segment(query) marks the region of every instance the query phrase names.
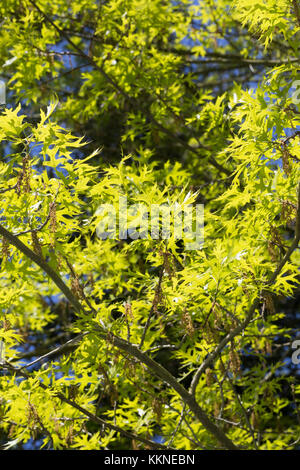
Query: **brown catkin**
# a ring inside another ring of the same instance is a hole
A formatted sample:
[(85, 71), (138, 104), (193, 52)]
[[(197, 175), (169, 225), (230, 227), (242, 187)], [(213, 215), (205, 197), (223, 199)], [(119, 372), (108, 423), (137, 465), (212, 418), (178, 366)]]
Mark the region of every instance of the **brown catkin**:
[(271, 259), (273, 262), (277, 262), (280, 256), (280, 248), (282, 249), (284, 245), (283, 241), (279, 232), (277, 228), (273, 225), (271, 225), (269, 229), (269, 232), (268, 249)]
[(31, 191), (30, 182), (31, 174), (31, 170), (30, 157), (27, 153), (26, 156), (23, 157), (23, 187), (24, 193), (27, 193)]
[(55, 236), (57, 228), (56, 208), (56, 203), (51, 201), (49, 209), (50, 221), (50, 231), (52, 235), (51, 246), (54, 247), (55, 243)]
[(257, 413), (253, 410), (250, 417), (250, 422), (251, 424), (253, 429), (257, 429), (259, 425), (259, 419)]
[(83, 290), (80, 284), (79, 280), (77, 276), (73, 277), (72, 276), (71, 285), (71, 290), (75, 296), (82, 300), (85, 298)]
[(162, 415), (162, 408), (160, 400), (158, 398), (154, 398), (152, 402), (152, 409), (154, 413), (156, 416), (158, 424), (160, 423)]
[(153, 312), (157, 314), (158, 312), (158, 306), (160, 303), (162, 299), (162, 293), (160, 284), (159, 283), (156, 287), (154, 297), (152, 306), (153, 310)]
[(6, 331), (10, 330), (11, 326), (11, 322), (7, 319), (5, 317), (2, 323), (2, 326), (4, 330), (5, 331)]
[(125, 314), (127, 318), (133, 320), (132, 306), (131, 306), (130, 302), (125, 302), (124, 305), (125, 310)]
[(17, 425), (12, 424), (9, 429), (8, 437), (11, 438), (13, 437), (15, 432), (16, 426)]
[(291, 166), (289, 158), (289, 153), (285, 146), (283, 144), (282, 149), (282, 163), (283, 169), (285, 173), (287, 176), (290, 175), (291, 171)]
[(6, 261), (9, 256), (9, 244), (6, 238), (3, 237), (2, 240), (2, 247), (1, 254), (4, 262)]
[(273, 225), (271, 225), (270, 228), (270, 233), (271, 241), (275, 244), (281, 246), (283, 245), (283, 241), (277, 227)]
[(219, 342), (219, 334), (216, 330), (212, 328), (208, 322), (207, 323), (203, 329), (203, 337), (208, 344), (215, 344)]
[(274, 315), (276, 311), (275, 308), (273, 298), (271, 294), (266, 292), (265, 294), (264, 292), (264, 303), (267, 314), (272, 315)]
[(268, 251), (272, 262), (277, 262), (278, 260), (279, 254), (274, 245), (273, 242), (269, 241), (268, 242)]
[(287, 223), (291, 223), (293, 220), (295, 216), (296, 208), (296, 206), (289, 201), (287, 200), (283, 200), (282, 202), (281, 219)]
[(272, 343), (270, 341), (266, 341), (265, 346), (265, 353), (269, 355), (272, 355)]
[(31, 232), (31, 236), (32, 242), (33, 250), (36, 254), (42, 258), (43, 258), (41, 245), (40, 244), (39, 239), (36, 232), (34, 231)]
[(219, 329), (223, 327), (223, 323), (222, 316), (219, 304), (215, 303), (214, 303), (212, 307), (213, 319), (213, 324), (214, 328)]
[(24, 157), (23, 155), (22, 164), (22, 169), (19, 173), (17, 182), (16, 191), (19, 196), (22, 193), (29, 193), (31, 190), (30, 184), (31, 174), (31, 170), (30, 157), (27, 153)]
[(213, 385), (214, 381), (214, 377), (213, 372), (210, 368), (207, 368), (205, 372), (206, 384), (208, 386), (209, 386)]
[(164, 266), (164, 271), (168, 274), (169, 278), (169, 279), (173, 279), (172, 278), (174, 274), (174, 269), (172, 265), (170, 264), (172, 263), (170, 260), (170, 253), (166, 252), (163, 252)]
[(215, 417), (218, 417), (220, 412), (220, 405), (216, 400), (214, 403), (214, 409), (213, 413)]
[(39, 417), (36, 409), (34, 405), (30, 402), (28, 402), (28, 414), (27, 412), (28, 425), (30, 426), (31, 423), (36, 424), (40, 423), (39, 422)]
[(18, 175), (18, 178), (16, 188), (16, 192), (18, 196), (21, 194), (22, 187), (23, 173), (21, 170)]
[(61, 426), (61, 425), (58, 419), (56, 418), (54, 418), (54, 430), (55, 434), (59, 435), (57, 436), (61, 438), (60, 430)]
[(241, 368), (241, 362), (240, 357), (238, 353), (234, 348), (234, 343), (231, 343), (231, 348), (229, 354), (229, 365), (230, 369), (234, 375), (235, 376), (239, 375)]
[(194, 335), (195, 331), (194, 325), (190, 315), (185, 309), (182, 315), (182, 323), (184, 327), (186, 333), (191, 337)]
[(72, 445), (73, 441), (73, 433), (74, 435), (73, 427), (73, 423), (71, 423), (68, 429), (66, 437), (66, 445), (68, 446)]
[(58, 252), (57, 254), (56, 252), (57, 262), (57, 266), (58, 270), (60, 270), (63, 262), (63, 258), (60, 252)]

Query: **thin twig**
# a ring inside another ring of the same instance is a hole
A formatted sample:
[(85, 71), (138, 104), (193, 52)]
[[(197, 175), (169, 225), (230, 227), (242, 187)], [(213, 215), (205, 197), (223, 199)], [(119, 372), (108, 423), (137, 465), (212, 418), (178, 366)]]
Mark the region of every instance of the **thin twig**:
[(55, 203), (57, 198), (60, 186), (60, 182), (58, 185), (57, 191), (54, 197), (54, 200), (50, 203), (49, 208), (49, 212), (44, 222), (37, 227), (32, 229), (30, 229), (14, 234), (17, 237), (30, 233), (37, 233), (43, 229), (48, 223), (51, 217), (51, 209)]
[[(140, 105), (136, 98), (131, 96), (105, 71), (103, 67), (96, 62), (93, 58), (87, 54), (69, 37), (67, 33), (56, 24), (49, 15), (44, 12), (36, 3), (34, 0), (28, 0), (32, 5), (55, 29), (77, 52), (99, 71), (108, 83), (121, 95), (129, 102), (140, 109)], [(170, 129), (166, 128), (163, 124), (159, 123), (148, 107), (144, 109), (144, 111), (147, 117), (160, 131), (174, 139), (187, 149), (198, 156), (199, 156), (199, 150), (212, 150), (204, 144), (199, 144), (198, 148), (195, 148), (183, 140), (177, 135), (173, 133)], [(210, 156), (208, 161), (216, 168), (229, 176), (232, 172), (224, 167), (216, 161), (214, 157)]]
[(4, 194), (6, 192), (13, 190), (17, 188), (18, 182), (15, 184), (16, 185), (6, 188), (0, 190), (0, 194)]
[(128, 353), (146, 366), (152, 373), (172, 387), (181, 397), (193, 413), (196, 418), (200, 421), (207, 431), (214, 435), (217, 440), (226, 448), (230, 450), (235, 450), (239, 449), (235, 445), (224, 433), (220, 428), (213, 423), (195, 399), (193, 395), (186, 390), (174, 376), (160, 364), (141, 351), (137, 346), (127, 342), (127, 341), (122, 338), (116, 336), (111, 333), (107, 334), (103, 334), (103, 328), (99, 327), (94, 327), (99, 336), (110, 341), (112, 345)]
[[(120, 427), (108, 422), (101, 418), (95, 415), (78, 404), (72, 400), (69, 399), (64, 395), (60, 392), (55, 392), (54, 395), (55, 396), (65, 403), (76, 409), (89, 418), (98, 425), (103, 426), (119, 433), (130, 439), (134, 439), (143, 443), (153, 449), (164, 449), (168, 448), (165, 445), (154, 442), (141, 436), (131, 432), (127, 431)], [(15, 367), (8, 363), (3, 364), (5, 365), (1, 365), (2, 368), (6, 368), (10, 370), (18, 375), (23, 377), (29, 379), (31, 376), (20, 369)], [(43, 382), (39, 380), (38, 385), (44, 390), (50, 390), (50, 387), (47, 387)]]
[(59, 354), (61, 353), (67, 348), (72, 345), (74, 345), (78, 343), (82, 338), (88, 334), (88, 332), (85, 332), (78, 335), (72, 339), (57, 347), (53, 349), (45, 354), (30, 362), (21, 367), (20, 366), (20, 370), (30, 367), (35, 364), (47, 359), (53, 355)]
[(148, 317), (144, 328), (139, 347), (141, 349), (143, 345), (145, 340), (146, 334), (150, 325), (151, 319), (153, 315), (157, 298), (160, 296), (161, 292), (161, 287), (164, 270), (164, 266), (162, 266), (160, 270), (159, 275), (158, 283), (155, 289), (154, 299), (153, 300)]
[(293, 5), (294, 9), (294, 12), (297, 19), (298, 26), (300, 27), (300, 12), (298, 2), (298, 0), (292, 0)]
[(181, 412), (179, 420), (172, 434), (168, 443), (168, 449), (171, 446), (178, 431), (184, 419), (184, 415), (186, 410), (186, 404), (184, 404)]
[(240, 396), (237, 392), (232, 381), (227, 369), (225, 369), (225, 366), (223, 361), (222, 358), (220, 360), (222, 365), (225, 370), (225, 376), (226, 376), (232, 391), (236, 398), (245, 420), (247, 427), (248, 431), (249, 431), (252, 438), (255, 449), (258, 450), (256, 441), (253, 428), (250, 422), (246, 411), (243, 404)]
[[(243, 332), (251, 321), (254, 314), (260, 305), (261, 291), (251, 305), (245, 318), (238, 326), (225, 336), (213, 352), (211, 352), (203, 362), (196, 372), (191, 383), (190, 392), (194, 395), (202, 373), (214, 362), (226, 346), (230, 342), (238, 335)], [(266, 288), (271, 286), (276, 280), (281, 271), (290, 258), (292, 254), (298, 246), (300, 239), (300, 181), (297, 190), (298, 202), (297, 206), (296, 225), (294, 239), (290, 247), (278, 265), (275, 271), (271, 277), (266, 283)]]
[[(231, 440), (211, 421), (192, 395), (177, 381), (175, 377), (162, 366), (140, 350), (138, 347), (112, 334), (107, 332), (99, 325), (95, 330), (98, 334), (100, 338), (110, 342), (119, 349), (128, 353), (142, 363), (146, 365), (148, 369), (158, 377), (167, 383), (178, 393), (207, 431), (214, 435), (217, 440), (227, 449), (236, 450), (237, 448)], [(0, 234), (3, 236), (26, 256), (43, 269), (67, 298), (79, 313), (84, 311), (83, 307), (77, 298), (73, 294), (60, 277), (48, 264), (25, 245), (21, 241), (2, 226), (0, 224)]]
[(9, 243), (13, 245), (19, 250), (28, 258), (40, 267), (53, 281), (66, 297), (72, 305), (73, 305), (77, 312), (82, 312), (83, 308), (81, 304), (57, 273), (57, 272), (53, 270), (49, 264), (28, 247), (17, 237), (0, 224), (0, 235), (6, 239)]

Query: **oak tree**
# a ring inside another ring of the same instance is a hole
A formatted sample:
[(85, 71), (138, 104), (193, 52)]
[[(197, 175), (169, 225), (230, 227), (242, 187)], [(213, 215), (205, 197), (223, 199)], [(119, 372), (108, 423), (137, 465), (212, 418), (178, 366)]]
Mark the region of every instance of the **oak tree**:
[[(299, 443), (299, 383), (294, 350), (299, 300), (300, 174), (298, 83), (300, 27), (300, 8), (297, 0), (206, 0), (198, 1), (137, 0), (2, 0), (0, 7), (0, 74), (6, 85), (6, 105), (0, 113), (0, 191), (1, 203), (0, 226), (1, 248), (0, 292), (1, 315), (0, 344), (0, 437), (2, 448), (89, 449), (296, 449)], [(187, 207), (204, 204), (204, 243), (199, 249), (187, 249), (191, 233), (170, 231), (170, 237), (130, 236), (138, 222), (142, 226), (152, 207), (171, 207), (180, 215)], [(101, 236), (102, 207), (116, 208), (122, 215), (121, 200), (148, 208), (144, 214), (128, 215), (128, 236)]]

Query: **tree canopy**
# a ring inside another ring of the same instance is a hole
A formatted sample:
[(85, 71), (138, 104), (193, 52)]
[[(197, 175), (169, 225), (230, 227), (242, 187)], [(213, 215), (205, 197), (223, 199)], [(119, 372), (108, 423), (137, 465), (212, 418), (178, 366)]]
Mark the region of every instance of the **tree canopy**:
[[(6, 103), (0, 114), (1, 267), (0, 272), (0, 444), (3, 449), (128, 449), (257, 449), (298, 449), (300, 436), (300, 388), (295, 347), (299, 314), (300, 162), (299, 54), (300, 40), (300, 7), (297, 0), (278, 0), (177, 0), (2, 0), (0, 7), (0, 74), (6, 85)], [(175, 219), (167, 236), (140, 235), (153, 206), (162, 209), (161, 229), (171, 207), (178, 217), (189, 207), (204, 208), (204, 242), (189, 249), (190, 230), (175, 234)], [(127, 218), (129, 231), (121, 236), (118, 229), (103, 236), (103, 210), (106, 206)], [(130, 206), (147, 208), (139, 212), (130, 212)]]

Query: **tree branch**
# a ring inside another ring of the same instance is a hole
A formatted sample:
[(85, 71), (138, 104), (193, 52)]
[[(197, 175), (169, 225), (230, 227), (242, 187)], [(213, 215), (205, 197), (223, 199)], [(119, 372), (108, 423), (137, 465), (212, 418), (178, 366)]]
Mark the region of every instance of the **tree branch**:
[(297, 21), (299, 28), (300, 26), (300, 12), (298, 2), (298, 0), (292, 0), (294, 11)]
[[(176, 379), (173, 375), (168, 372), (165, 368), (156, 362), (144, 353), (136, 346), (118, 337), (104, 331), (104, 329), (99, 327), (98, 331), (101, 338), (107, 340), (111, 337), (111, 342), (118, 348), (128, 353), (142, 362), (159, 378), (167, 383), (181, 396), (183, 400), (189, 407), (194, 414), (208, 431), (216, 437), (218, 441), (228, 449), (233, 450), (238, 449), (233, 443), (208, 417), (196, 401), (193, 395), (188, 392)], [(48, 264), (25, 245), (21, 241), (2, 226), (0, 224), (0, 234), (42, 269), (44, 270), (79, 313), (83, 311), (83, 307), (63, 281), (57, 274)]]
[(13, 245), (19, 250), (28, 258), (40, 267), (53, 281), (62, 292), (72, 305), (73, 305), (77, 312), (82, 312), (83, 308), (78, 300), (64, 282), (58, 274), (51, 268), (49, 264), (29, 248), (19, 239), (0, 224), (0, 233), (9, 243)]
[(76, 346), (76, 345), (82, 338), (88, 334), (88, 332), (84, 332), (69, 340), (63, 344), (55, 348), (40, 356), (36, 359), (30, 362), (25, 364), (24, 366), (20, 367), (20, 370), (23, 369), (30, 367), (40, 362), (45, 359), (47, 359), (52, 356), (54, 355), (58, 355), (62, 354), (65, 350), (70, 348), (70, 346)]
[[(28, 0), (31, 4), (38, 12), (44, 16), (45, 20), (49, 22), (55, 29), (73, 48), (97, 70), (100, 72), (107, 82), (125, 98), (129, 102), (135, 107), (139, 105), (138, 101), (127, 93), (109, 74), (107, 74), (103, 67), (97, 63), (94, 59), (87, 54), (76, 44), (70, 38), (67, 33), (56, 24), (36, 3), (34, 0)], [(160, 124), (150, 111), (149, 108), (144, 110), (146, 116), (160, 131), (176, 140), (184, 147), (199, 156), (198, 150), (188, 144), (161, 123)], [(212, 155), (208, 160), (216, 168), (220, 171), (230, 176), (231, 171), (219, 164)], [(199, 143), (199, 149), (210, 150), (208, 147), (201, 143)]]
[[(157, 443), (143, 437), (134, 433), (127, 431), (120, 427), (106, 421), (85, 409), (72, 400), (68, 399), (65, 395), (60, 392), (55, 392), (54, 396), (58, 398), (63, 402), (68, 404), (79, 411), (90, 419), (97, 424), (119, 433), (124, 436), (130, 439), (139, 441), (150, 447), (154, 449), (166, 449), (170, 447)], [(3, 364), (5, 365), (1, 365), (2, 368), (6, 368), (12, 371), (18, 375), (28, 379), (30, 378), (30, 374), (26, 373), (19, 368), (14, 367), (8, 363)], [(39, 380), (39, 386), (44, 390), (50, 390), (44, 383)]]
[[(231, 342), (234, 338), (245, 330), (253, 317), (254, 313), (259, 306), (260, 302), (260, 293), (251, 305), (244, 321), (233, 330), (225, 336), (213, 352), (210, 353), (198, 369), (193, 378), (190, 388), (190, 393), (194, 395), (201, 376), (206, 369), (211, 366), (216, 359), (229, 342)], [(291, 255), (298, 246), (300, 239), (300, 182), (297, 189), (298, 200), (296, 220), (296, 226), (294, 239), (289, 249), (286, 253), (284, 257), (278, 265), (275, 271), (271, 277), (266, 283), (266, 286), (271, 286), (276, 280), (282, 269), (289, 259)]]
[(230, 439), (225, 435), (223, 431), (212, 422), (204, 411), (199, 405), (192, 394), (187, 391), (176, 379), (173, 375), (162, 366), (140, 350), (138, 347), (111, 333), (105, 334), (104, 335), (103, 330), (100, 326), (97, 330), (100, 337), (111, 342), (116, 347), (126, 352), (137, 359), (147, 367), (156, 376), (165, 382), (175, 390), (181, 397), (184, 403), (188, 405), (194, 416), (198, 419), (208, 432), (212, 434), (224, 447), (230, 450), (239, 450)]

